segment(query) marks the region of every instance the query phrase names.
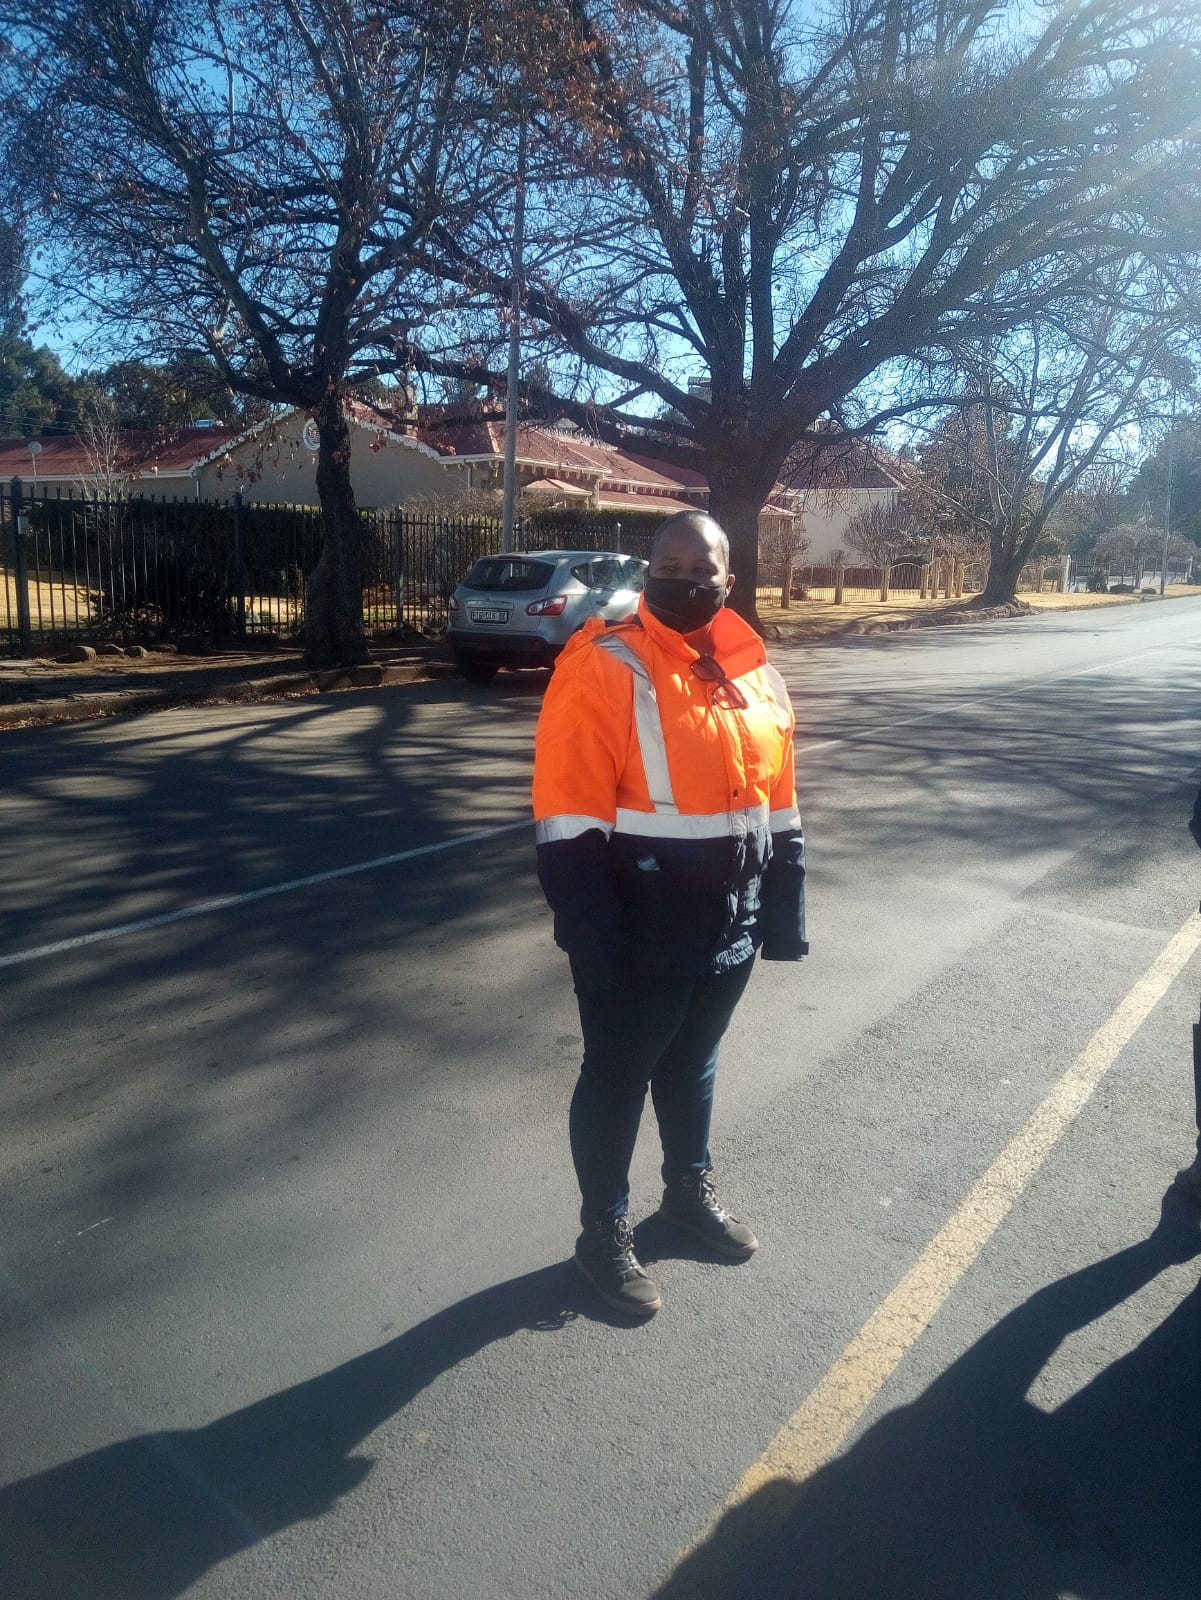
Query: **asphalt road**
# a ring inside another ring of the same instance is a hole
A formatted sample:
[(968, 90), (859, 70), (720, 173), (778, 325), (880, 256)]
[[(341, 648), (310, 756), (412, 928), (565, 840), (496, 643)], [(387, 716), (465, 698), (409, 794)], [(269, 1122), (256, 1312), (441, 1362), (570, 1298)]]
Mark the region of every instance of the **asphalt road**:
[[(0, 738), (0, 1588), (5, 1600), (300, 1600), (611, 1600), (975, 1600), (1194, 1600), (1201, 1587), (1201, 1302), (1197, 1221), (1160, 1199), (1193, 1140), (1191, 1045), (1201, 974), (1195, 939), (1201, 859), (1184, 827), (1201, 772), (1201, 605), (1180, 601), (772, 652), (797, 699), (802, 806), (811, 843), (811, 960), (758, 972), (723, 1053), (714, 1149), (723, 1190), (764, 1241), (748, 1265), (710, 1263), (648, 1220), (637, 1231), (666, 1303), (650, 1325), (629, 1328), (597, 1307), (569, 1264), (576, 1202), (563, 1128), (580, 1048), (572, 997), (536, 886), (525, 806), (539, 680), (449, 684), (8, 733)], [(649, 1123), (633, 1174), (636, 1215), (648, 1218), (659, 1198)], [(1053, 1138), (1021, 1134), (1047, 1099), (1064, 1110)], [(1065, 1074), (1100, 1060), (1092, 1095), (1064, 1095)], [(963, 1201), (989, 1173), (995, 1210)], [(1167, 946), (1181, 955), (1177, 977), (1154, 965)], [(794, 1415), (804, 1423), (754, 1465)]]

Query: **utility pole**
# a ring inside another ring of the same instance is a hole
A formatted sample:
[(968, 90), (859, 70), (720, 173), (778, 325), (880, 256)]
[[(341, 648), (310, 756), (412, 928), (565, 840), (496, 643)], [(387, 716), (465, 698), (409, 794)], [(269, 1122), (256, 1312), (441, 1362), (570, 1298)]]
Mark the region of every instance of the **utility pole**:
[(1166, 500), (1164, 522), (1164, 533), (1159, 588), (1159, 595), (1164, 597), (1166, 586), (1166, 574), (1170, 533), (1175, 419), (1176, 421), (1176, 393), (1173, 388), (1172, 397), (1171, 428), (1168, 439)]
[(521, 309), (523, 293), (523, 268), (527, 124), (523, 112), (520, 126), (513, 245), (513, 279), (506, 393), (506, 419), (503, 476), (502, 551), (507, 552), (514, 550), (515, 471), (520, 358)]

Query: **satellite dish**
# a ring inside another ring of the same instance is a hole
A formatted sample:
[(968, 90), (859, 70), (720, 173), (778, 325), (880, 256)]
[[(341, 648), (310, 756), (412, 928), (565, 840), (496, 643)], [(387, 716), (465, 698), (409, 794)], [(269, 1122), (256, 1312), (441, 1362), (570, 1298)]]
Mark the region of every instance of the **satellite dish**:
[(302, 441), (306, 449), (313, 453), (317, 453), (320, 446), (320, 431), (315, 419), (310, 417), (305, 420), (302, 432)]
[(35, 458), (41, 454), (43, 450), (43, 445), (36, 439), (30, 441), (28, 445), (28, 451), (31, 456)]

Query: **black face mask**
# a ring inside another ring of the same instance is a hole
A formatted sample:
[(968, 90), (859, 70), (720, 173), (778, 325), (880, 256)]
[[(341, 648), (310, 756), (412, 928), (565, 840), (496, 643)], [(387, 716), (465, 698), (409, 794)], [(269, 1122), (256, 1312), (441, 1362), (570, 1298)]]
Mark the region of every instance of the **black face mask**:
[(686, 633), (702, 628), (712, 620), (725, 603), (726, 591), (724, 586), (714, 587), (683, 578), (649, 576), (645, 581), (644, 594), (648, 608), (656, 619), (673, 630)]

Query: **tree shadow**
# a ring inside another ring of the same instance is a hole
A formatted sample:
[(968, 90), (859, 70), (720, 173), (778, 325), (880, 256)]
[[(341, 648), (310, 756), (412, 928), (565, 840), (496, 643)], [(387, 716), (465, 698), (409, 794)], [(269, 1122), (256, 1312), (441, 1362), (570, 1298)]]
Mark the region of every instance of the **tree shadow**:
[(1049, 1413), (1028, 1399), (1030, 1386), (1064, 1340), (1136, 1294), (1166, 1268), (1201, 1255), (1201, 1234), (1195, 1209), (1168, 1192), (1159, 1223), (1147, 1239), (1041, 1289), (994, 1326), (912, 1403), (883, 1416), (853, 1447), (801, 1484), (775, 1479), (724, 1517), (710, 1539), (690, 1554), (658, 1592), (655, 1600), (924, 1600), (1190, 1600), (1199, 1592), (1201, 1440), (1201, 1286), (1196, 1287), (1144, 1341)]
[(444, 1373), (477, 1355), (488, 1345), (524, 1330), (554, 1332), (582, 1315), (626, 1330), (634, 1325), (601, 1309), (570, 1263), (563, 1262), (486, 1289), (448, 1308), (391, 1341), (320, 1375), (217, 1419), (205, 1427), (141, 1435), (103, 1448), (0, 1489), (0, 1590), (16, 1600), (164, 1600), (182, 1594), (211, 1567), (297, 1522), (319, 1518), (370, 1474), (372, 1458), (354, 1453), (362, 1441)]

